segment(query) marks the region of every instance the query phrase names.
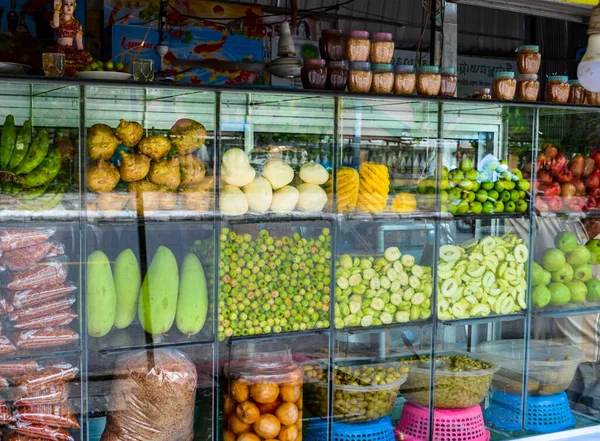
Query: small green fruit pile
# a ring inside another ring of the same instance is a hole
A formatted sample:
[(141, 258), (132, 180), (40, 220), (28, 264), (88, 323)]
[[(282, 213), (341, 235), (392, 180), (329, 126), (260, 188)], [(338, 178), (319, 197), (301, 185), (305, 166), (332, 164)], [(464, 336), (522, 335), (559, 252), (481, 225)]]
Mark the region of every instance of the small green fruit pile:
[(99, 60), (93, 60), (91, 63), (83, 67), (81, 71), (110, 71), (123, 72), (125, 71), (125, 67), (124, 63), (120, 62), (115, 62), (109, 61), (105, 63)]
[(308, 239), (295, 234), (278, 238), (271, 237), (267, 230), (261, 230), (256, 240), (249, 234), (237, 234), (228, 228), (223, 228), (220, 235), (219, 284), (219, 320), (218, 337), (220, 341), (232, 336), (242, 336), (325, 328), (329, 327), (331, 256), (331, 238), (329, 229), (324, 228), (319, 236)]
[(538, 308), (543, 308), (549, 305), (554, 306), (561, 306), (568, 303), (575, 304), (581, 304), (585, 302), (600, 302), (600, 281), (593, 277), (591, 264), (597, 263), (600, 256), (598, 245), (600, 241), (590, 240), (586, 245), (580, 244), (575, 234), (567, 231), (558, 234), (554, 241), (555, 248), (549, 248), (543, 253), (540, 263), (532, 263), (532, 304)]
[(483, 317), (494, 313), (502, 315), (512, 314), (526, 308), (526, 293), (527, 287), (525, 266), (528, 259), (528, 246), (513, 233), (507, 233), (503, 237), (489, 236), (479, 240), (473, 240), (461, 246), (455, 245), (444, 245), (440, 247), (438, 271), (438, 315), (441, 320), (463, 319), (473, 317)]
[(431, 268), (415, 265), (415, 258), (409, 254), (402, 255), (398, 247), (391, 247), (385, 250), (383, 257), (352, 257), (348, 255), (342, 255), (336, 265), (336, 287), (335, 324), (336, 328), (377, 326), (396, 322), (400, 323), (428, 319), (431, 315), (432, 275)]
[[(467, 158), (462, 160), (459, 168), (448, 171), (447, 167), (443, 167), (441, 179), (440, 192), (442, 211), (457, 215), (474, 214), (522, 213), (527, 211), (528, 205), (526, 199), (530, 184), (523, 176), (519, 169), (509, 170), (506, 161), (491, 161), (484, 169), (479, 171), (473, 168), (473, 161)], [(437, 183), (435, 175), (422, 180), (418, 185), (417, 192), (422, 195), (435, 195)]]

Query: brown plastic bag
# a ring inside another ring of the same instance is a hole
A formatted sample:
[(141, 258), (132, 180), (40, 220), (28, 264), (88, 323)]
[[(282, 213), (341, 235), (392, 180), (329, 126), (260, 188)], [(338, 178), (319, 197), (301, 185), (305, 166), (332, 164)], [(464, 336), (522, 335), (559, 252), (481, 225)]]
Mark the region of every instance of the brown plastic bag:
[(60, 311), (44, 317), (39, 317), (12, 323), (12, 325), (15, 329), (22, 330), (39, 329), (39, 328), (63, 326), (70, 324), (78, 315), (69, 309), (70, 310)]
[(14, 340), (19, 349), (36, 349), (66, 345), (74, 342), (79, 339), (79, 335), (68, 327), (47, 327), (47, 328), (28, 330), (22, 331), (15, 333)]
[(21, 271), (29, 267), (42, 260), (47, 255), (51, 248), (51, 243), (47, 242), (43, 242), (26, 247), (20, 248), (15, 250), (5, 251), (0, 258), (0, 265), (12, 271)]
[(22, 375), (29, 374), (35, 372), (39, 369), (38, 363), (34, 360), (27, 360), (23, 361), (8, 362), (0, 363), (0, 376), (10, 377), (9, 378)]
[(43, 304), (33, 306), (11, 311), (9, 318), (10, 322), (24, 321), (42, 317), (61, 311), (67, 310), (75, 303), (76, 299), (73, 297), (66, 297), (47, 302)]
[(41, 438), (45, 440), (56, 441), (74, 441), (73, 437), (69, 434), (67, 430), (63, 428), (57, 428), (34, 424), (17, 422), (14, 426), (10, 426), (14, 432), (36, 438)]

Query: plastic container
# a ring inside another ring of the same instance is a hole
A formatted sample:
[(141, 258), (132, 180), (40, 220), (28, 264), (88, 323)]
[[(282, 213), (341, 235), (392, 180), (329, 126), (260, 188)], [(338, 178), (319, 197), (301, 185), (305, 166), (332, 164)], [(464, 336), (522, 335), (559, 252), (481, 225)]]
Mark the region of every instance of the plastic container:
[(587, 91), (586, 89), (586, 95), (584, 104), (593, 105), (600, 105), (600, 92), (595, 92)]
[[(542, 340), (531, 340), (529, 348), (529, 379), (528, 390), (530, 395), (554, 395), (566, 390), (571, 383), (579, 363), (584, 362), (584, 352), (575, 346)], [(521, 394), (522, 386), (524, 347), (523, 339), (503, 340), (484, 342), (479, 344), (476, 349), (482, 359), (495, 363), (500, 369), (496, 374), (493, 381), (493, 386), (500, 391), (516, 394)], [(553, 361), (547, 361), (550, 357)]]
[(320, 53), (322, 57), (328, 61), (341, 61), (345, 59), (345, 53), (346, 45), (343, 30), (339, 29), (323, 29), (321, 35), (319, 42)]
[(329, 90), (344, 91), (346, 88), (348, 77), (348, 67), (346, 61), (331, 61), (327, 63), (327, 84), (326, 88)]
[[(392, 422), (389, 416), (385, 416), (379, 419), (370, 422), (358, 423), (354, 423), (332, 422), (332, 440), (337, 441), (360, 441), (364, 440), (375, 441), (396, 441)], [(328, 441), (328, 425), (326, 420), (314, 418), (310, 420), (305, 432), (303, 441)]]
[(439, 96), (448, 97), (452, 97), (455, 95), (457, 87), (457, 77), (455, 68), (450, 67), (448, 68), (440, 68), (441, 80), (441, 86)]
[(497, 100), (509, 101), (513, 100), (516, 92), (517, 83), (514, 77), (514, 72), (495, 72), (492, 86), (493, 98)]
[(549, 76), (546, 85), (545, 94), (545, 98), (546, 102), (563, 104), (568, 102), (570, 87), (567, 76)]
[(517, 64), (518, 70), (520, 74), (538, 74), (541, 62), (541, 55), (539, 51), (539, 46), (535, 45), (524, 45), (519, 48), (517, 58)]
[(533, 102), (537, 101), (539, 94), (539, 85), (538, 76), (535, 74), (522, 74), (517, 77), (517, 90), (516, 94), (519, 101), (528, 102)]
[(573, 104), (585, 104), (586, 92), (585, 88), (581, 85), (579, 80), (574, 79), (567, 81), (570, 87), (569, 94), (568, 103)]
[(416, 87), (416, 78), (415, 69), (413, 65), (395, 65), (394, 68), (394, 93), (400, 95), (413, 95)]
[(346, 41), (346, 57), (349, 62), (366, 62), (369, 60), (370, 48), (369, 31), (355, 30), (348, 33)]
[(391, 33), (381, 32), (374, 32), (371, 37), (370, 58), (371, 63), (382, 64), (391, 63), (394, 50), (394, 43), (392, 40), (393, 37)]
[[(434, 426), (433, 441), (489, 441), (490, 437), (490, 432), (486, 429), (481, 407), (477, 405), (471, 407), (458, 410), (452, 410), (434, 409)], [(408, 439), (400, 437), (402, 436), (425, 441), (429, 439), (429, 409), (417, 406), (410, 403), (405, 403), (400, 420), (396, 429), (396, 433), (400, 435), (397, 439)]]
[(441, 88), (441, 76), (439, 71), (439, 67), (435, 66), (420, 66), (418, 70), (417, 83), (417, 89), (418, 95), (425, 96), (438, 96)]
[(474, 91), (472, 98), (474, 99), (485, 100), (490, 100), (492, 99), (491, 90), (490, 88), (476, 88)]
[(368, 62), (353, 62), (349, 63), (348, 86), (348, 90), (351, 92), (364, 93), (368, 93), (371, 89), (373, 75), (371, 71), (371, 64)]
[[(392, 362), (367, 365), (358, 365), (346, 367), (334, 366), (335, 375), (351, 376), (360, 382), (360, 378), (348, 373), (342, 372), (342, 369), (349, 369), (354, 372), (364, 367), (369, 368), (379, 367), (392, 370), (399, 374), (395, 380), (383, 385), (369, 385), (359, 386), (338, 384), (334, 384), (334, 417), (335, 421), (354, 422), (361, 422), (372, 421), (387, 415), (394, 406), (401, 386), (406, 380), (406, 373), (401, 373), (397, 370), (403, 367), (402, 363)], [(303, 365), (305, 376), (305, 385), (304, 390), (306, 402), (310, 407), (311, 414), (320, 417), (327, 417), (328, 392), (327, 371), (325, 362), (317, 363), (311, 361)]]
[(327, 81), (327, 69), (325, 65), (325, 60), (321, 59), (306, 59), (302, 68), (301, 69), (301, 77), (304, 90), (305, 89), (325, 89)]
[(388, 94), (392, 92), (394, 85), (394, 79), (393, 68), (391, 64), (372, 64), (372, 68), (373, 78), (371, 88), (371, 92), (378, 94)]
[[(456, 409), (474, 406), (480, 403), (485, 397), (491, 384), (494, 373), (499, 369), (495, 365), (490, 368), (473, 371), (449, 371), (436, 368), (435, 375), (435, 407), (441, 409)], [(430, 374), (430, 367), (429, 362), (413, 362), (407, 379), (401, 388), (401, 393), (407, 401), (425, 407), (429, 407)]]
[[(273, 341), (251, 341), (232, 346), (231, 353), (231, 360), (224, 368), (224, 375), (226, 383), (226, 394), (223, 400), (223, 410), (227, 423), (224, 427), (224, 439), (235, 439), (234, 433), (239, 433), (241, 428), (257, 435), (263, 439), (273, 438), (278, 433), (271, 433), (274, 426), (279, 423), (280, 427), (287, 426), (292, 433), (287, 435), (293, 440), (302, 430), (302, 395), (303, 379), (301, 367), (293, 361), (290, 349), (284, 345)], [(280, 406), (286, 406), (284, 420), (275, 415)], [(245, 426), (248, 424), (252, 425), (250, 429)]]

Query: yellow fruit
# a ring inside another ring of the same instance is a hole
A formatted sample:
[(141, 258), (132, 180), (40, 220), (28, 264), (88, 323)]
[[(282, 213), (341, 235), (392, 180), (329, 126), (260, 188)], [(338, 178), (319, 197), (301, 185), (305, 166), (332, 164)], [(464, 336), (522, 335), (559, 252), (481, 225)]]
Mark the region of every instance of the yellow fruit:
[(379, 213), (383, 211), (387, 204), (390, 182), (388, 173), (388, 169), (386, 166), (374, 163), (362, 163), (359, 170), (360, 180), (359, 191), (357, 203), (357, 210), (369, 213)]
[[(337, 211), (341, 213), (349, 213), (355, 211), (359, 190), (359, 174), (355, 169), (348, 167), (343, 167), (338, 170), (337, 195)], [(333, 198), (333, 184), (332, 175), (330, 175), (330, 179), (325, 185), (325, 190), (328, 195), (328, 208), (332, 210)]]
[(402, 192), (396, 195), (392, 203), (392, 210), (396, 213), (411, 213), (417, 210), (417, 202), (415, 196), (409, 193)]

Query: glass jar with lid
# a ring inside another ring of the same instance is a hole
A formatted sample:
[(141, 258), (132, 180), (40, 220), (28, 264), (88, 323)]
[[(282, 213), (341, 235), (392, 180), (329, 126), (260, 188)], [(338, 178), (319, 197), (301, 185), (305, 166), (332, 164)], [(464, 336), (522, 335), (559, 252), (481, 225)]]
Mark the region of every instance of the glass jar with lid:
[(341, 61), (345, 59), (345, 44), (344, 34), (341, 29), (323, 29), (321, 37), (319, 41), (319, 45), (321, 56), (328, 61)]
[(563, 104), (568, 102), (570, 90), (570, 86), (568, 83), (568, 76), (549, 76), (546, 84), (545, 93), (545, 101), (552, 103), (559, 103)]
[(416, 87), (416, 80), (415, 67), (412, 65), (395, 65), (394, 68), (394, 90), (395, 94), (402, 95), (413, 95)]
[(595, 106), (600, 105), (600, 92), (595, 92), (587, 91), (586, 89), (586, 93), (585, 100), (584, 104), (593, 105)]
[(371, 39), (370, 58), (371, 63), (378, 64), (384, 64), (391, 63), (394, 50), (394, 43), (392, 40), (393, 37), (391, 33), (381, 32), (372, 33)]
[(517, 77), (517, 90), (516, 94), (519, 101), (528, 102), (533, 102), (537, 101), (539, 94), (539, 85), (538, 76), (535, 74), (522, 74)]
[(305, 89), (325, 89), (327, 78), (327, 69), (325, 65), (325, 60), (321, 59), (306, 59), (302, 68), (301, 69), (301, 77), (304, 90)]
[(498, 100), (509, 101), (513, 100), (516, 92), (516, 88), (517, 84), (515, 78), (514, 72), (495, 72), (492, 87), (492, 95), (494, 99)]
[(238, 434), (243, 433), (255, 434), (258, 439), (297, 439), (302, 429), (302, 398), (303, 374), (299, 365), (293, 361), (291, 350), (284, 345), (273, 341), (252, 341), (232, 346), (230, 360), (224, 367), (225, 388), (226, 394), (223, 398), (224, 426), (224, 440), (237, 439)]
[(441, 80), (441, 86), (439, 96), (446, 97), (452, 97), (455, 95), (457, 87), (457, 80), (456, 69), (452, 67), (440, 68)]
[(348, 89), (350, 92), (367, 93), (371, 90), (372, 80), (371, 64), (368, 62), (349, 62), (348, 81)]
[(418, 70), (417, 83), (416, 85), (418, 94), (422, 96), (438, 96), (441, 88), (441, 77), (439, 67), (435, 66), (420, 66)]
[(327, 68), (327, 84), (326, 88), (329, 90), (344, 91), (346, 88), (348, 77), (348, 69), (346, 61), (329, 61), (326, 66)]
[(520, 74), (538, 74), (541, 62), (541, 55), (539, 51), (539, 46), (535, 45), (524, 45), (519, 48), (517, 56), (517, 64), (518, 70)]
[(568, 81), (569, 86), (570, 86), (568, 103), (573, 104), (585, 104), (586, 92), (585, 88), (581, 85), (579, 80), (572, 79)]
[(378, 94), (388, 94), (392, 92), (394, 84), (393, 66), (388, 63), (376, 63), (372, 65), (372, 69), (373, 77), (372, 82), (371, 91)]
[(346, 57), (349, 62), (365, 62), (369, 61), (370, 46), (369, 33), (368, 31), (359, 30), (355, 30), (348, 33), (346, 41)]
[(492, 99), (491, 90), (490, 88), (476, 88), (472, 96), (473, 99), (486, 100), (490, 100)]

